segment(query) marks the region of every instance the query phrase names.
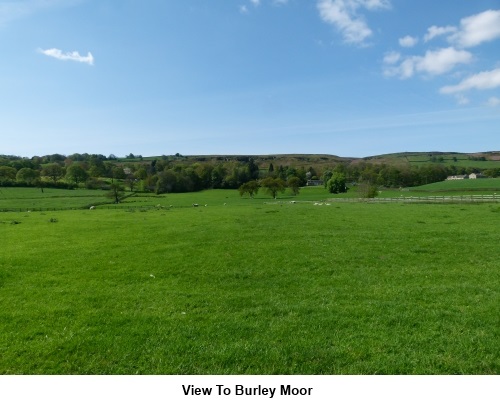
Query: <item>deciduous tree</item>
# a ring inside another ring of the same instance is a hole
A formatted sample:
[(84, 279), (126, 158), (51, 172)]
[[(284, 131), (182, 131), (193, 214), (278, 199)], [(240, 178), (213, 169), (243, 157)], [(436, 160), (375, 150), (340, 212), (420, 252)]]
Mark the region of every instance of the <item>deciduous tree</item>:
[(64, 171), (62, 167), (59, 164), (55, 163), (50, 163), (45, 166), (42, 170), (42, 175), (48, 177), (55, 183), (59, 180), (64, 176)]
[(334, 194), (343, 193), (347, 192), (346, 182), (346, 178), (344, 174), (340, 173), (335, 173), (335, 171), (329, 181), (328, 179), (327, 185), (327, 189), (329, 192)]
[(72, 182), (73, 182), (78, 185), (80, 183), (85, 182), (88, 178), (89, 176), (87, 172), (77, 163), (73, 163), (72, 165), (68, 167), (66, 174), (66, 178)]
[(285, 182), (280, 178), (276, 178), (268, 177), (261, 181), (261, 186), (265, 188), (266, 189), (266, 193), (270, 194), (274, 199), (276, 199), (278, 192), (284, 192), (286, 188)]
[(241, 185), (238, 190), (239, 190), (240, 196), (244, 196), (243, 195), (248, 193), (251, 199), (252, 198), (253, 198), (255, 194), (257, 194), (260, 187), (259, 183), (255, 180), (252, 180), (248, 182)]
[(17, 172), (16, 176), (16, 180), (22, 182), (33, 185), (34, 184), (40, 179), (40, 174), (41, 173), (36, 170), (28, 168), (22, 168)]

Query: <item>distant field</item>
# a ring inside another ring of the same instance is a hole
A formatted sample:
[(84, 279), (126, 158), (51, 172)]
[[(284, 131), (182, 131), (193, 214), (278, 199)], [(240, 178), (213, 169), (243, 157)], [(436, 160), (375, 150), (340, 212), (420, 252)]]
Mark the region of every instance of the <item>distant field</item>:
[(448, 180), (416, 187), (410, 188), (410, 191), (425, 191), (434, 192), (443, 190), (444, 191), (456, 190), (460, 191), (464, 190), (483, 190), (500, 191), (500, 179), (496, 178), (497, 179), (475, 179), (453, 180)]
[[(428, 153), (410, 153), (406, 154), (402, 153), (383, 155), (370, 158), (368, 160), (374, 163), (403, 164), (410, 164), (413, 166), (418, 166), (432, 164), (439, 164), (447, 166), (466, 167), (475, 167), (481, 169), (496, 168), (500, 168), (500, 153), (494, 153), (492, 154), (488, 153), (478, 154), (485, 156), (487, 160), (473, 160), (469, 158), (475, 154), (455, 153), (434, 154), (426, 152)], [(442, 157), (443, 161), (439, 161)]]
[[(296, 197), (286, 196), (276, 201), (259, 194), (257, 199), (240, 198), (236, 191), (217, 190), (182, 195), (142, 196), (132, 197), (121, 210), (104, 209), (49, 212), (0, 212), (0, 374), (496, 374), (500, 373), (499, 327), (500, 280), (498, 276), (500, 211), (497, 205), (448, 205), (352, 204), (335, 203), (319, 206), (305, 202), (322, 196), (323, 188), (309, 188)], [(141, 210), (141, 204), (159, 205), (158, 209)], [(302, 200), (301, 204), (287, 204), (292, 199)]]

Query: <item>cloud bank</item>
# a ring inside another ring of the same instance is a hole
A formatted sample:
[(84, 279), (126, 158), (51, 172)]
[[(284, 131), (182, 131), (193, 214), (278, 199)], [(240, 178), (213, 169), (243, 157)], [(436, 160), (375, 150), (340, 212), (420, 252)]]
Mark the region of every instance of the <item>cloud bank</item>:
[(55, 58), (59, 60), (68, 61), (73, 61), (82, 63), (86, 63), (90, 65), (94, 65), (94, 58), (92, 54), (88, 52), (87, 56), (82, 56), (76, 51), (63, 53), (63, 51), (55, 48), (45, 50), (41, 49), (40, 48), (39, 52), (47, 56)]

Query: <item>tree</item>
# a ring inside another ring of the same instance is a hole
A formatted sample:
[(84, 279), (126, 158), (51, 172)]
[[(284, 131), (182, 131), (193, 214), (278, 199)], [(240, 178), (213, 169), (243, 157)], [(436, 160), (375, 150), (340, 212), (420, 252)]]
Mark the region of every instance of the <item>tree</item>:
[(112, 179), (122, 179), (122, 180), (126, 178), (126, 174), (122, 166), (116, 166), (112, 168)]
[(327, 185), (327, 189), (329, 192), (334, 194), (343, 193), (347, 192), (346, 182), (346, 178), (344, 174), (334, 172), (329, 181), (328, 179)]
[(300, 191), (300, 186), (301, 182), (300, 178), (299, 178), (295, 176), (291, 176), (293, 177), (289, 177), (287, 182), (289, 187), (291, 188), (293, 195), (298, 195)]
[(259, 177), (259, 168), (256, 164), (253, 158), (250, 158), (247, 165), (248, 170), (250, 178), (253, 179), (258, 179)]
[(63, 169), (59, 164), (55, 163), (50, 163), (45, 166), (42, 170), (42, 175), (48, 177), (55, 183), (64, 176), (64, 171)]
[(84, 182), (88, 179), (89, 175), (88, 174), (79, 164), (75, 163), (72, 164), (72, 165), (68, 167), (66, 174), (66, 177), (71, 181), (78, 185), (79, 183)]
[(37, 180), (39, 180), (40, 176), (40, 173), (36, 170), (28, 168), (22, 168), (17, 172), (16, 176), (16, 180), (20, 182), (24, 182), (28, 184), (36, 184)]
[(122, 186), (118, 184), (114, 183), (110, 185), (110, 190), (106, 195), (107, 197), (115, 200), (115, 203), (119, 203), (124, 194)]
[(17, 172), (15, 168), (7, 166), (0, 166), (0, 180), (15, 180)]
[(286, 188), (285, 186), (285, 182), (280, 178), (275, 178), (270, 177), (263, 179), (261, 182), (261, 186), (265, 188), (266, 189), (266, 193), (270, 194), (275, 200), (278, 193), (279, 192), (284, 192)]
[(148, 175), (146, 169), (143, 167), (141, 167), (136, 171), (134, 173), (135, 178), (142, 180), (146, 179)]
[(257, 194), (260, 187), (259, 183), (255, 180), (252, 180), (248, 182), (241, 185), (238, 190), (239, 190), (240, 196), (242, 196), (247, 193), (249, 194), (250, 198), (253, 198), (255, 194)]
[(133, 176), (135, 175), (130, 174), (129, 176), (128, 174), (125, 180), (125, 183), (130, 190), (130, 192), (133, 192), (134, 188), (135, 188), (137, 179)]

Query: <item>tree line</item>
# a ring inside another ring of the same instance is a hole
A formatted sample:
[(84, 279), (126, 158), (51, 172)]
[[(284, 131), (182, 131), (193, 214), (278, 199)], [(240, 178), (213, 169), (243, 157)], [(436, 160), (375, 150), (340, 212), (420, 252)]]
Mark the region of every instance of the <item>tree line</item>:
[[(338, 163), (329, 168), (311, 167), (274, 166), (272, 162), (258, 165), (252, 157), (240, 157), (233, 159), (222, 159), (216, 162), (201, 160), (194, 163), (182, 160), (179, 154), (170, 158), (166, 156), (148, 161), (137, 155), (130, 154), (128, 158), (140, 158), (133, 161), (121, 161), (113, 155), (108, 156), (93, 154), (75, 154), (67, 156), (55, 154), (40, 157), (24, 158), (13, 156), (0, 155), (0, 186), (56, 187), (68, 188), (85, 187), (91, 189), (110, 189), (117, 184), (132, 191), (153, 192), (158, 194), (188, 192), (210, 189), (238, 189), (241, 195), (247, 194), (252, 198), (262, 186), (273, 198), (287, 187), (295, 194), (311, 180), (321, 181), (331, 193), (344, 193), (352, 184), (362, 184), (377, 187), (395, 188), (416, 186), (445, 180), (447, 176), (480, 172), (480, 169), (472, 167), (467, 168), (440, 164), (426, 164), (417, 166), (403, 165), (378, 164), (360, 160), (354, 160), (348, 163)], [(482, 171), (487, 177), (500, 177), (500, 168), (493, 168)]]

